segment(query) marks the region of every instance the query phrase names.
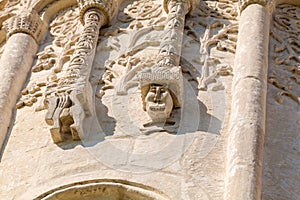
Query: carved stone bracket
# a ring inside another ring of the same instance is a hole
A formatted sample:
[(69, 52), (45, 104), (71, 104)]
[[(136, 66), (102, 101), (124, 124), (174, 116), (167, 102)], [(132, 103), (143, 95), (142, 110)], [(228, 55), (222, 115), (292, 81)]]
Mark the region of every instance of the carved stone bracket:
[(93, 7), (94, 4), (88, 4), (89, 7), (84, 7), (84, 16), (83, 20), (84, 24), (84, 30), (78, 41), (75, 45), (74, 52), (67, 69), (54, 88), (47, 88), (46, 100), (46, 104), (48, 104), (48, 112), (46, 116), (46, 121), (48, 124), (53, 126), (50, 130), (53, 141), (56, 143), (64, 141), (64, 133), (71, 133), (73, 140), (79, 140), (84, 138), (84, 133), (83, 122), (85, 118), (91, 116), (93, 112), (93, 94), (92, 87), (89, 81), (90, 74), (93, 62), (100, 29), (107, 21), (105, 13), (96, 6)]
[(189, 11), (191, 7), (191, 2), (184, 0), (166, 0), (164, 3), (165, 9), (168, 14), (167, 24), (164, 29), (164, 36), (160, 44), (160, 49), (156, 59), (156, 64), (150, 68), (143, 70), (139, 75), (143, 104), (143, 108), (147, 112), (153, 123), (166, 123), (174, 107), (182, 107), (183, 80), (182, 76), (181, 67), (179, 66), (182, 44), (185, 16)]
[(39, 13), (33, 12), (29, 13), (22, 13), (18, 15), (14, 16), (10, 18), (4, 22), (4, 27), (7, 32), (7, 37), (9, 37), (14, 34), (17, 33), (26, 33), (30, 35), (38, 42), (41, 38), (43, 34), (42, 34), (45, 29), (46, 24), (41, 19), (38, 14)]
[(248, 6), (252, 4), (259, 4), (263, 6), (267, 6), (268, 4), (272, 3), (272, 0), (239, 0), (239, 8), (241, 13), (247, 6)]

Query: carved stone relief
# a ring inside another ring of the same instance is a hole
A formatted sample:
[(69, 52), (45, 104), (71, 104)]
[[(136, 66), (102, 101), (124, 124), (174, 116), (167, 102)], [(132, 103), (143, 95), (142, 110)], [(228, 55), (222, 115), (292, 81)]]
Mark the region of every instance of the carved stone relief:
[[(66, 11), (55, 19), (50, 26), (50, 34), (37, 57), (36, 63), (31, 70), (36, 74), (44, 74), (35, 83), (29, 83), (27, 88), (22, 92), (23, 95), (16, 107), (30, 106), (39, 101), (36, 110), (48, 109), (46, 116), (47, 123), (53, 126), (51, 131), (54, 142), (64, 141), (64, 133), (71, 133), (73, 139), (82, 139), (82, 119), (93, 112), (93, 86), (98, 83), (96, 97), (104, 103), (111, 94), (126, 96), (131, 88), (140, 88), (139, 103), (140, 111), (149, 116), (137, 122), (140, 131), (147, 133), (149, 129), (159, 131), (175, 132), (179, 125), (183, 91), (183, 77), (192, 82), (196, 82), (200, 90), (218, 91), (225, 89), (221, 78), (232, 74), (232, 70), (238, 26), (236, 21), (237, 13), (237, 1), (220, 2), (210, 1), (202, 1), (185, 20), (185, 16), (191, 8), (189, 1), (168, 1), (167, 14), (163, 9), (163, 2), (141, 0), (123, 4), (113, 25), (101, 30), (96, 58), (90, 78), (88, 69), (77, 67), (85, 64), (86, 59), (80, 57), (91, 55), (84, 50), (95, 49), (97, 31), (99, 26), (94, 19), (102, 17), (105, 24), (105, 16), (100, 16), (96, 13), (86, 16), (84, 27), (80, 22), (80, 11), (76, 8)], [(86, 43), (79, 34), (84, 30), (93, 30), (85, 36), (91, 39), (91, 43)], [(198, 54), (186, 55), (187, 49), (198, 49)], [(74, 114), (74, 107), (79, 100), (78, 114)], [(80, 128), (72, 132), (73, 125)], [(90, 86), (86, 87), (85, 83), (90, 82)]]
[(195, 45), (200, 44), (199, 51), (197, 57), (186, 54), (186, 56), (200, 74), (195, 77), (198, 83), (198, 90), (211, 90), (215, 91), (224, 89), (221, 79), (225, 76), (232, 75), (232, 69), (236, 45), (238, 28), (237, 17), (238, 14), (237, 9), (237, 2), (235, 1), (220, 2), (210, 1), (201, 1), (199, 6), (197, 6), (194, 12), (187, 19), (185, 33), (187, 35), (184, 46), (192, 48)]
[[(120, 11), (116, 25), (102, 31), (103, 38), (98, 49), (99, 52), (109, 52), (107, 57), (95, 62), (98, 67), (102, 65), (105, 69), (94, 70), (95, 80), (102, 70), (102, 78), (99, 82), (99, 89), (98, 98), (108, 109), (108, 121), (113, 118), (118, 121), (119, 117), (113, 114), (114, 105), (110, 103), (112, 96), (116, 94), (126, 96), (130, 99), (136, 99), (134, 103), (136, 107), (142, 106), (140, 110), (136, 109), (134, 118), (142, 113), (150, 118), (150, 121), (141, 117), (132, 119), (141, 132), (151, 132), (151, 126), (157, 127), (153, 130), (159, 131), (176, 132), (180, 119), (180, 109), (181, 103), (180, 92), (176, 92), (176, 82), (181, 76), (190, 82), (197, 83), (200, 90), (218, 91), (224, 89), (223, 81), (227, 82), (231, 77), (234, 58), (238, 27), (237, 22), (237, 1), (230, 1), (223, 3), (211, 1), (204, 1), (197, 6), (191, 16), (187, 16), (184, 32), (178, 31), (180, 26), (173, 29), (168, 27), (169, 15), (157, 8), (157, 4), (150, 1), (140, 1), (125, 5)], [(162, 110), (161, 107), (168, 108), (166, 112), (162, 113), (159, 121), (164, 121), (164, 127), (160, 129), (155, 122), (155, 116), (151, 110)], [(157, 106), (152, 106), (154, 100), (150, 101), (146, 99), (154, 99), (155, 96), (165, 98), (171, 106), (165, 106), (165, 102), (154, 102)], [(141, 13), (147, 14), (148, 10), (143, 8), (145, 4), (149, 10), (153, 9), (151, 20), (143, 15)], [(140, 88), (142, 97), (139, 101), (131, 92), (139, 92)], [(173, 72), (167, 75), (161, 73), (169, 70), (173, 66), (180, 66), (180, 68), (173, 68)], [(172, 42), (176, 41), (183, 36), (182, 45), (178, 42), (172, 46)], [(190, 54), (192, 48), (198, 49), (197, 53)], [(121, 132), (116, 123), (115, 133)], [(130, 38), (129, 42), (125, 41), (126, 36)], [(173, 112), (169, 111), (169, 107), (173, 107)], [(166, 66), (170, 68), (157, 67), (155, 66)], [(129, 124), (128, 116), (124, 117)], [(114, 101), (119, 98), (124, 97), (115, 97)], [(100, 124), (106, 123), (105, 119)], [(172, 89), (165, 85), (171, 85)], [(130, 88), (138, 88), (137, 91)], [(136, 12), (141, 12), (137, 16)], [(225, 87), (230, 88), (230, 84)], [(136, 105), (138, 100), (140, 104)], [(139, 10), (135, 5), (139, 6)], [(177, 23), (169, 23), (176, 25)]]
[(287, 4), (282, 4), (276, 7), (273, 20), (273, 25), (271, 29), (270, 42), (270, 53), (269, 72), (268, 83), (276, 88), (277, 93), (274, 97), (277, 102), (282, 103), (286, 97), (299, 104), (300, 102), (300, 92), (299, 88), (300, 82), (300, 48), (299, 37), (300, 31), (299, 27), (300, 19), (300, 8), (298, 7)]
[[(32, 71), (38, 74), (42, 74), (45, 69), (47, 72), (47, 78), (33, 83), (29, 83), (29, 87), (22, 92), (23, 96), (17, 105), (17, 107), (30, 106), (37, 101), (37, 98), (41, 96), (43, 97), (36, 109), (38, 111), (48, 108), (48, 112), (46, 115), (46, 122), (50, 125), (54, 125), (51, 129), (52, 137), (55, 143), (63, 141), (64, 136), (63, 133), (71, 132), (70, 125), (77, 126), (76, 123), (77, 118), (70, 117), (70, 112), (74, 113), (73, 105), (74, 99), (73, 89), (75, 86), (74, 78), (83, 78), (81, 77), (74, 77), (72, 72), (79, 72), (76, 68), (76, 55), (78, 55), (79, 48), (75, 44), (81, 45), (79, 32), (83, 29), (79, 20), (79, 14), (78, 9), (72, 9), (59, 16), (51, 23), (50, 30), (51, 35), (48, 39), (50, 44), (46, 45), (43, 51), (37, 54), (38, 58), (36, 64), (33, 66)], [(73, 139), (79, 139), (79, 134), (74, 132), (72, 136)], [(90, 46), (86, 46), (86, 50), (89, 50)], [(94, 35), (96, 30), (92, 30)], [(80, 54), (85, 55), (85, 51)]]
[[(30, 106), (37, 101), (37, 97), (45, 95), (46, 88), (56, 87), (58, 80), (61, 78), (62, 74), (61, 72), (66, 70), (66, 65), (70, 60), (71, 56), (74, 52), (74, 44), (78, 41), (80, 32), (83, 28), (79, 20), (79, 10), (74, 8), (70, 9), (70, 10), (63, 12), (54, 19), (50, 25), (50, 33), (43, 43), (45, 44), (40, 47), (41, 51), (37, 54), (37, 58), (36, 62), (32, 68), (33, 76), (37, 76), (44, 77), (39, 79), (39, 81), (33, 83), (29, 83), (28, 87), (23, 90), (22, 93), (23, 96), (17, 104), (18, 109), (24, 106)], [(42, 99), (40, 105), (36, 109), (37, 111), (45, 109)]]

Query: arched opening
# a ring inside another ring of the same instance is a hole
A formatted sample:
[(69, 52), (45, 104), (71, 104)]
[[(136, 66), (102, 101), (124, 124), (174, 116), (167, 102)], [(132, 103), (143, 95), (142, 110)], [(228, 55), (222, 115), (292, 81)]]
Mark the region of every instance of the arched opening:
[(83, 199), (88, 200), (123, 200), (165, 200), (169, 199), (165, 195), (158, 191), (153, 188), (139, 184), (118, 180), (95, 180), (93, 181), (80, 182), (63, 186), (52, 190), (45, 193), (34, 199), (37, 200), (55, 200), (59, 199), (64, 200), (64, 199), (73, 200), (79, 200)]

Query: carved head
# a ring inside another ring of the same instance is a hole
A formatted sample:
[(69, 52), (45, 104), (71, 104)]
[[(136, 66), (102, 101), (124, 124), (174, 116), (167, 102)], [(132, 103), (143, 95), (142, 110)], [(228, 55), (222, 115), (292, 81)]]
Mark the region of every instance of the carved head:
[(172, 97), (168, 88), (166, 84), (151, 84), (148, 92), (145, 99), (146, 106), (146, 110), (153, 122), (163, 122), (168, 118), (169, 118), (173, 108), (173, 102)]

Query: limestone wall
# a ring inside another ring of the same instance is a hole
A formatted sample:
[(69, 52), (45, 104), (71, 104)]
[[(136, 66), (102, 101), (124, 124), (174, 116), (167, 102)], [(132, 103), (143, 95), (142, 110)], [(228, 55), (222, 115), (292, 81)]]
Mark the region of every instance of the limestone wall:
[[(298, 42), (299, 10), (294, 1), (287, 2), (239, 0), (213, 0), (193, 1), (177, 0), (101, 1), (97, 0), (81, 1), (48, 1), (0, 1), (0, 20), (3, 30), (0, 34), (3, 52), (0, 62), (1, 77), (12, 77), (0, 83), (2, 94), (0, 101), (0, 143), (3, 143), (0, 166), (0, 199), (92, 199), (96, 197), (112, 199), (227, 199), (298, 199), (299, 193), (299, 107), (299, 47)], [(4, 30), (8, 36), (4, 41)]]

